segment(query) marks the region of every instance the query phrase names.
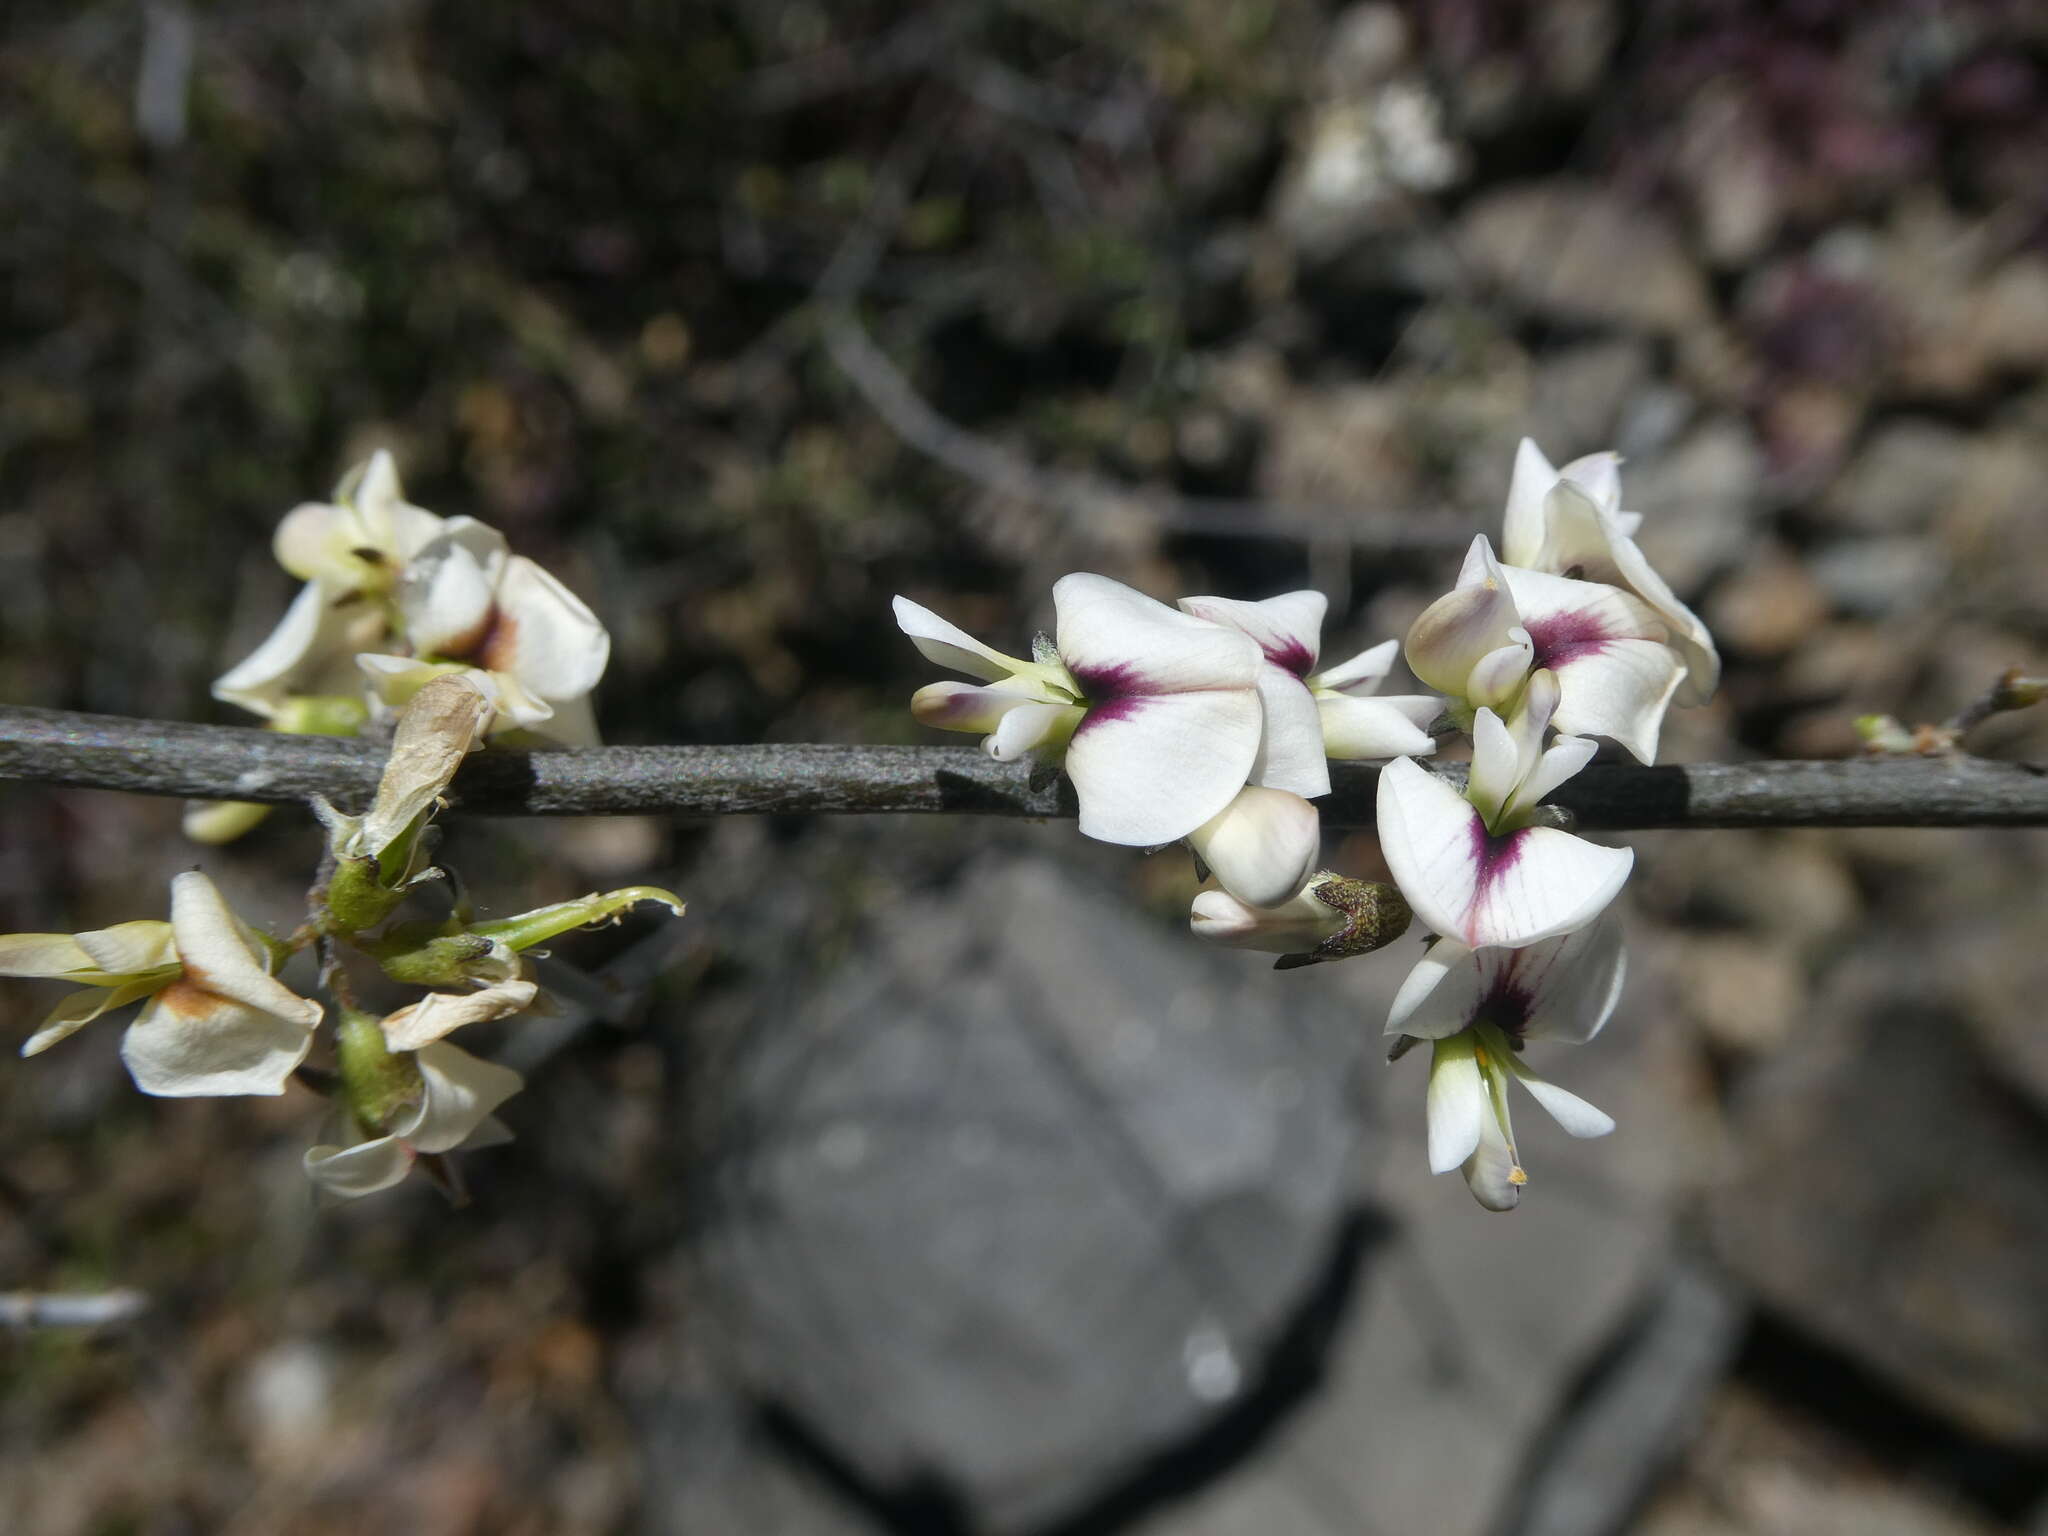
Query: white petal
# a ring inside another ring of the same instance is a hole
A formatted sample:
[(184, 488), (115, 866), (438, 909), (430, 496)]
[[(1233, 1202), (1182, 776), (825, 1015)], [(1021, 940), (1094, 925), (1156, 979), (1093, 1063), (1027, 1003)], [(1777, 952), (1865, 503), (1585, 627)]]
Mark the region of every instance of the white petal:
[(322, 1017), (321, 1004), (295, 995), (267, 972), (266, 953), (251, 939), (214, 884), (199, 871), (186, 871), (172, 878), (171, 923), (186, 983), (225, 1000), (256, 1009), (309, 1031)]
[(168, 1097), (282, 1094), (290, 1077), (309, 1051), (313, 1034), (307, 1025), (218, 995), (181, 980), (157, 992), (125, 1034), (120, 1053), (138, 1088), (149, 1094)]
[(1542, 754), (1516, 789), (1506, 806), (1506, 816), (1510, 822), (1518, 820), (1559, 786), (1575, 775), (1589, 763), (1597, 751), (1597, 744), (1587, 737), (1559, 736)]
[(1079, 706), (1026, 702), (1005, 712), (983, 744), (985, 752), (998, 761), (1014, 761), (1041, 749), (1054, 752), (1064, 745), (1083, 718)]
[(1404, 757), (1381, 771), (1377, 802), (1382, 851), (1399, 887), (1419, 919), (1436, 932), (1472, 947), (1518, 947), (1584, 926), (1613, 899), (1633, 865), (1631, 850), (1603, 848), (1552, 828), (1529, 828), (1490, 838), (1476, 809), (1447, 784)]
[(1443, 1039), (1461, 1032), (1474, 1022), (1478, 993), (1478, 969), (1472, 958), (1475, 952), (1451, 939), (1438, 939), (1412, 969), (1393, 999), (1384, 1033), (1388, 1036), (1406, 1035), (1421, 1039)]
[(1445, 937), (1461, 938), (1469, 925), (1481, 870), (1474, 849), (1482, 846), (1486, 830), (1477, 810), (1462, 795), (1407, 757), (1395, 760), (1380, 771), (1377, 794), (1377, 824), (1384, 857), (1400, 891), (1424, 926)]
[(1518, 445), (1504, 517), (1501, 546), (1503, 558), (1512, 565), (1542, 568), (1538, 558), (1544, 542), (1545, 501), (1559, 474), (1533, 441), (1525, 436)]
[(1605, 848), (1559, 830), (1538, 827), (1510, 834), (1516, 845), (1504, 869), (1497, 864), (1479, 899), (1463, 937), (1470, 945), (1513, 948), (1572, 931), (1592, 921), (1614, 899), (1632, 869), (1633, 850)]
[(360, 564), (350, 556), (357, 522), (348, 509), (330, 504), (302, 503), (283, 516), (273, 538), (273, 553), (279, 564), (290, 574), (308, 583), (321, 582), (336, 590), (351, 581)]
[(532, 560), (514, 555), (506, 563), (496, 586), (495, 611), (488, 631), (472, 659), (489, 671), (511, 674), (533, 695), (551, 701), (581, 697), (593, 691), (607, 666), (610, 643), (608, 633), (590, 609), (563, 584)]
[(1030, 694), (1011, 688), (981, 686), (942, 680), (921, 688), (911, 698), (911, 712), (918, 723), (935, 728), (985, 734), (994, 730), (1006, 714), (1020, 705), (1039, 701)]
[(485, 638), (493, 616), (495, 589), (509, 557), (503, 534), (473, 519), (460, 517), (449, 519), (438, 536), (414, 556), (398, 588), (398, 603), (405, 620), (406, 638), (414, 653), (423, 658), (466, 659)]
[(1633, 540), (1620, 531), (1617, 524), (1613, 553), (1619, 579), (1630, 588), (1655, 612), (1669, 630), (1669, 643), (1677, 648), (1688, 672), (1678, 694), (1679, 702), (1692, 707), (1710, 699), (1718, 684), (1721, 662), (1706, 625), (1682, 602), (1649, 563)]
[(24, 933), (0, 935), (0, 975), (21, 977), (54, 978), (99, 969), (96, 963), (71, 934)]
[(1190, 930), (1197, 938), (1227, 946), (1284, 954), (1307, 952), (1343, 927), (1345, 916), (1304, 889), (1276, 908), (1255, 908), (1223, 890), (1205, 890), (1196, 895), (1191, 906)]
[(1446, 939), (1436, 943), (1403, 984), (1390, 1011), (1386, 1034), (1441, 1039), (1477, 1023), (1487, 1023), (1519, 1039), (1554, 1039), (1580, 1044), (1596, 1035), (1615, 1007), (1624, 971), (1619, 922), (1610, 910), (1583, 930), (1518, 949), (1471, 949)]
[(178, 964), (179, 959), (171, 924), (158, 920), (137, 920), (115, 925), (106, 929), (83, 932), (76, 936), (77, 947), (90, 958), (91, 967), (108, 976), (134, 975)]
[(1554, 722), (1558, 730), (1585, 736), (1603, 736), (1618, 742), (1643, 764), (1654, 762), (1664, 714), (1686, 675), (1680, 656), (1670, 646), (1646, 640), (1617, 640), (1603, 645), (1598, 652), (1553, 665), (1565, 692)]
[[(543, 740), (564, 748), (587, 748), (602, 745), (595, 720), (590, 695), (579, 697), (554, 701), (551, 706), (552, 713), (545, 723), (524, 727)], [(495, 674), (481, 674), (489, 678)]]
[(347, 1199), (360, 1198), (394, 1186), (404, 1179), (413, 1165), (414, 1153), (395, 1136), (385, 1135), (350, 1146), (316, 1145), (303, 1154), (304, 1173), (326, 1194)]
[(1053, 588), (1057, 625), (1056, 639), (1061, 658), (1091, 704), (1191, 691), (1252, 690), (1264, 663), (1264, 655), (1250, 636), (1179, 612), (1111, 579), (1086, 572), (1063, 576)]
[(899, 595), (893, 599), (893, 612), (900, 629), (912, 639), (920, 654), (933, 663), (992, 682), (1004, 681), (1025, 664), (983, 644), (933, 612)]
[(1620, 503), (1619, 473), (1622, 460), (1619, 454), (1612, 451), (1602, 451), (1582, 456), (1565, 464), (1558, 474), (1562, 481), (1582, 491), (1604, 516), (1617, 516)]
[(1307, 800), (1286, 791), (1251, 786), (1241, 790), (1226, 808), (1188, 836), (1188, 841), (1227, 891), (1255, 907), (1278, 907), (1300, 890), (1316, 863), (1320, 848), (1319, 813)]
[(1510, 630), (1507, 644), (1482, 656), (1474, 666), (1465, 684), (1464, 695), (1469, 705), (1505, 709), (1521, 690), (1535, 663), (1534, 648), (1526, 630), (1517, 625)]
[(502, 1104), (524, 1085), (519, 1072), (481, 1059), (441, 1040), (422, 1047), (415, 1057), (426, 1088), (420, 1108), (395, 1131), (415, 1149), (422, 1152), (446, 1152), (460, 1145)]
[(1473, 746), (1465, 797), (1489, 826), (1499, 826), (1503, 812), (1524, 771), (1517, 736), (1491, 708), (1480, 708), (1475, 715), (1472, 730)]
[(1427, 729), (1443, 711), (1442, 701), (1434, 696), (1396, 696), (1384, 698), (1362, 698), (1337, 693), (1323, 695), (1317, 700), (1324, 750), (1329, 758), (1345, 760), (1383, 759), (1399, 756), (1426, 756), (1435, 752), (1437, 744)]
[(381, 1024), (388, 1048), (394, 1051), (416, 1051), (465, 1025), (502, 1019), (530, 1007), (538, 990), (533, 982), (511, 978), (469, 993), (432, 992), (417, 1002), (390, 1013)]
[(333, 616), (330, 597), (318, 584), (309, 583), (301, 589), (272, 633), (248, 657), (213, 682), (212, 696), (269, 719), (289, 691), (292, 678), (316, 662), (328, 640), (338, 638), (344, 627)]
[(1263, 717), (1261, 738), (1249, 776), (1253, 784), (1312, 798), (1328, 794), (1330, 785), (1321, 717), (1315, 698), (1297, 676), (1284, 668), (1269, 663), (1260, 669), (1256, 686)]
[(1496, 1213), (1516, 1209), (1526, 1179), (1510, 1136), (1491, 1112), (1484, 1117), (1479, 1144), (1460, 1169), (1471, 1193), (1481, 1206)]
[(1525, 1039), (1551, 1039), (1579, 1045), (1593, 1038), (1607, 1022), (1619, 999), (1627, 970), (1620, 921), (1611, 909), (1590, 924), (1567, 935), (1519, 950), (1486, 952), (1500, 989), (1512, 992), (1526, 1010), (1518, 1033)]
[(1613, 1131), (1615, 1123), (1609, 1116), (1583, 1099), (1537, 1076), (1512, 1053), (1505, 1062), (1509, 1070), (1570, 1136), (1583, 1139), (1603, 1136)]
[(1301, 679), (1313, 671), (1319, 654), (1320, 634), (1328, 602), (1322, 593), (1303, 589), (1254, 603), (1217, 597), (1182, 598), (1177, 606), (1189, 615), (1238, 630), (1256, 641), (1268, 661)]
[(1312, 687), (1361, 697), (1373, 695), (1389, 673), (1399, 654), (1400, 644), (1395, 640), (1387, 640), (1309, 678)]
[(1434, 1041), (1426, 1098), (1428, 1153), (1431, 1172), (1440, 1174), (1461, 1166), (1479, 1144), (1486, 1125), (1494, 1116), (1469, 1033)]
[[(1081, 833), (1104, 842), (1149, 847), (1184, 837), (1222, 810), (1246, 782), (1262, 735), (1262, 712), (1257, 693), (1248, 686), (1237, 689), (1130, 697), (1092, 707), (1082, 717), (1068, 746), (1064, 765), (1076, 789)], [(1213, 633), (1243, 642), (1252, 666), (1261, 665), (1258, 651), (1244, 638), (1218, 629)]]
[(1427, 686), (1458, 697), (1467, 697), (1474, 668), (1494, 653), (1516, 643), (1514, 633), (1522, 618), (1484, 535), (1475, 539), (1456, 589), (1432, 603), (1410, 628), (1403, 651), (1410, 668)]
[[(36, 1055), (67, 1038), (112, 1008), (134, 1001), (133, 989), (112, 990), (95, 987), (69, 994), (54, 1007), (20, 1049), (20, 1055), (25, 1058)], [(123, 998), (121, 991), (127, 991), (131, 994)]]

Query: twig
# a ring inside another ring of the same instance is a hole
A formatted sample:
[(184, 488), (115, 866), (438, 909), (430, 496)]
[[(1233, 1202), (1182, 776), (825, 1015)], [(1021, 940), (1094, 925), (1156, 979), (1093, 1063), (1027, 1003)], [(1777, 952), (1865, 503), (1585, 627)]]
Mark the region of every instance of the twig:
[[(998, 764), (973, 747), (768, 744), (743, 746), (633, 746), (532, 753), (493, 748), (468, 759), (450, 791), (462, 810), (483, 815), (959, 813), (1041, 818), (1074, 816), (1072, 790), (1063, 780), (1034, 791), (1026, 764)], [(2048, 825), (2048, 766), (1951, 756), (1657, 766), (1594, 765), (1554, 796), (1587, 830), (1815, 826), (1937, 826)], [(132, 719), (0, 706), (0, 779), (177, 796), (295, 803), (320, 794), (349, 809), (367, 805), (381, 773), (386, 749), (367, 741), (289, 736), (247, 728)], [(1333, 793), (1320, 803), (1328, 826), (1371, 826), (1378, 771), (1363, 764), (1332, 763)], [(1463, 767), (1452, 764), (1439, 771), (1462, 783)]]

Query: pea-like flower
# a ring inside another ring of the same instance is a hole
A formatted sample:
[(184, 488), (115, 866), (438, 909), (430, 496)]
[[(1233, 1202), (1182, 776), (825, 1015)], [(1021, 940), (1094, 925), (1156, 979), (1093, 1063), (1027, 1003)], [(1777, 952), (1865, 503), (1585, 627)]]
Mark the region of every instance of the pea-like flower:
[(358, 652), (387, 650), (396, 620), (390, 599), (411, 559), (441, 531), (443, 519), (405, 501), (392, 455), (381, 450), (342, 479), (332, 504), (303, 503), (283, 518), (272, 544), (280, 565), (306, 582), (270, 636), (252, 654), (214, 682), (213, 696), (275, 722), (301, 699), (328, 700), (361, 694), (361, 680), (353, 660)]
[(524, 1085), (519, 1072), (478, 1058), (444, 1041), (435, 1041), (406, 1056), (393, 1057), (394, 1076), (407, 1078), (382, 1126), (365, 1126), (353, 1110), (343, 1110), (341, 1133), (353, 1139), (315, 1145), (304, 1154), (303, 1165), (308, 1177), (326, 1194), (352, 1200), (401, 1183), (419, 1156), (501, 1144), (512, 1137), (492, 1113)]
[(1609, 736), (1646, 764), (1654, 760), (1663, 714), (1685, 674), (1685, 664), (1659, 614), (1644, 601), (1614, 586), (1501, 565), (1483, 534), (1474, 540), (1455, 589), (1426, 608), (1407, 634), (1405, 657), (1419, 678), (1459, 700), (1466, 711), (1488, 708), (1503, 713), (1513, 709), (1533, 672), (1547, 670), (1556, 676), (1561, 693), (1554, 723), (1564, 733)]
[(1558, 684), (1551, 672), (1539, 671), (1531, 678), (1511, 722), (1482, 707), (1475, 718), (1473, 756), (1465, 795), (1409, 758), (1398, 759), (1380, 773), (1376, 815), (1384, 857), (1418, 918), (1436, 933), (1474, 948), (1523, 946), (1585, 926), (1607, 906), (1624, 882), (1633, 862), (1632, 850), (1603, 848), (1541, 821), (1537, 803), (1587, 764), (1597, 748), (1585, 737), (1560, 736), (1545, 750), (1541, 740), (1557, 706)]
[(1433, 1053), (1427, 1092), (1428, 1150), (1432, 1173), (1461, 1169), (1475, 1198), (1490, 1210), (1512, 1210), (1526, 1181), (1515, 1141), (1506, 1087), (1512, 1077), (1573, 1137), (1598, 1137), (1613, 1130), (1612, 1119), (1584, 1100), (1535, 1075), (1520, 1059), (1525, 1041), (1542, 1039), (1581, 1044), (1597, 1034), (1615, 1008), (1626, 972), (1619, 923), (1611, 914), (1576, 932), (1520, 949), (1472, 949), (1444, 939), (1435, 944), (1405, 982), (1392, 1005), (1386, 1033), (1398, 1037), (1397, 1054), (1418, 1038), (1432, 1040)]
[(396, 587), (395, 601), (407, 654), (362, 654), (356, 658), (379, 705), (388, 710), (403, 705), (428, 679), (464, 668), (496, 705), (492, 733), (518, 730), (563, 746), (594, 746), (598, 740), (589, 699), (609, 659), (609, 634), (584, 603), (531, 559), (511, 554), (501, 533), (473, 519), (456, 516), (412, 555)]
[(1205, 596), (1180, 599), (1179, 607), (1193, 616), (1242, 631), (1258, 643), (1264, 658), (1258, 685), (1266, 726), (1250, 782), (1314, 798), (1330, 790), (1326, 759), (1373, 759), (1428, 755), (1436, 749), (1428, 728), (1443, 710), (1442, 700), (1430, 695), (1374, 697), (1396, 658), (1398, 642), (1386, 641), (1334, 667), (1318, 671), (1320, 633), (1328, 602), (1320, 592), (1302, 590), (1255, 602)]
[(1033, 753), (1062, 758), (1078, 800), (1080, 830), (1090, 837), (1124, 845), (1153, 846), (1185, 838), (1223, 811), (1249, 781), (1263, 736), (1258, 679), (1263, 660), (1259, 647), (1241, 633), (1186, 615), (1103, 576), (1077, 572), (1055, 583), (1056, 638), (1042, 641), (1029, 661), (995, 651), (923, 607), (898, 596), (893, 605), (898, 624), (927, 659), (981, 679), (982, 686), (945, 682), (921, 688), (911, 702), (917, 720), (939, 728), (985, 733), (984, 749), (1003, 762)]
[(238, 918), (206, 875), (192, 870), (172, 879), (170, 922), (138, 921), (74, 935), (28, 934), (0, 936), (0, 974), (64, 980), (85, 988), (63, 999), (22, 1049), (23, 1056), (38, 1054), (111, 1009), (147, 999), (125, 1035), (120, 1054), (142, 1092), (169, 1097), (254, 1094), (278, 1095), (307, 1053), (323, 1008), (289, 990), (273, 976), (283, 948)]
[(1687, 670), (1677, 697), (1685, 705), (1703, 704), (1716, 690), (1720, 668), (1719, 657), (1706, 626), (1676, 595), (1643, 555), (1633, 536), (1641, 522), (1640, 514), (1620, 511), (1619, 456), (1610, 452), (1585, 456), (1555, 470), (1534, 442), (1524, 438), (1519, 446), (1503, 523), (1502, 554), (1507, 565), (1579, 577), (1623, 588), (1649, 606), (1663, 623)]

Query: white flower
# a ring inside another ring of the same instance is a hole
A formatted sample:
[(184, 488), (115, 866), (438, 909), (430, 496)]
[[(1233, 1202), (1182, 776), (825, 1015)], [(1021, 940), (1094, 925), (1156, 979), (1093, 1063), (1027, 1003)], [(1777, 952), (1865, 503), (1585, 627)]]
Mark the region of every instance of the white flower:
[(290, 991), (271, 975), (278, 954), (269, 942), (236, 916), (207, 876), (194, 870), (172, 879), (171, 922), (134, 922), (74, 935), (37, 934), (0, 936), (0, 974), (64, 979), (88, 988), (63, 999), (21, 1050), (26, 1057), (43, 1051), (110, 1009), (147, 998), (147, 1003), (125, 1034), (121, 1054), (138, 1088), (149, 1094), (169, 1097), (252, 1094), (277, 1095), (306, 1055), (322, 1006)]
[(1641, 515), (1620, 511), (1619, 457), (1611, 452), (1589, 455), (1555, 470), (1533, 442), (1525, 438), (1519, 446), (1505, 513), (1501, 551), (1507, 564), (1545, 572), (1569, 574), (1627, 589), (1652, 609), (1670, 631), (1670, 641), (1684, 660), (1688, 672), (1678, 694), (1681, 704), (1703, 704), (1716, 689), (1721, 662), (1706, 627), (1653, 569), (1633, 539)]
[(1442, 711), (1442, 701), (1432, 696), (1372, 697), (1390, 669), (1398, 646), (1390, 640), (1323, 672), (1316, 672), (1326, 597), (1304, 589), (1255, 603), (1209, 596), (1185, 598), (1178, 605), (1190, 615), (1242, 631), (1258, 643), (1266, 661), (1258, 679), (1266, 729), (1250, 782), (1314, 798), (1329, 791), (1326, 758), (1369, 759), (1429, 755), (1436, 747), (1427, 729)]
[(1613, 1011), (1623, 981), (1624, 961), (1618, 923), (1610, 916), (1579, 932), (1520, 950), (1470, 949), (1440, 941), (1411, 974), (1395, 1000), (1386, 1030), (1393, 1035), (1434, 1041), (1426, 1101), (1430, 1166), (1434, 1174), (1460, 1168), (1479, 1203), (1494, 1211), (1514, 1208), (1526, 1179), (1516, 1148), (1506, 1090), (1508, 1079), (1517, 1079), (1571, 1136), (1596, 1138), (1613, 1130), (1612, 1119), (1582, 1099), (1538, 1077), (1521, 1062), (1519, 1053), (1525, 1040), (1545, 1038), (1581, 1043), (1596, 1034)]
[(405, 501), (393, 457), (382, 448), (344, 477), (336, 491), (334, 504), (303, 503), (285, 516), (274, 537), (273, 549), (279, 564), (292, 574), (337, 594), (390, 592), (412, 557), (441, 531), (443, 519)]
[(1554, 827), (1535, 825), (1537, 802), (1582, 768), (1596, 749), (1589, 739), (1564, 736), (1544, 751), (1541, 740), (1557, 701), (1557, 681), (1546, 671), (1533, 675), (1511, 725), (1483, 707), (1474, 722), (1474, 750), (1466, 796), (1410, 759), (1398, 759), (1380, 773), (1376, 814), (1383, 853), (1401, 891), (1420, 919), (1437, 933), (1473, 948), (1524, 946), (1587, 925), (1614, 898), (1632, 866), (1632, 851), (1600, 847)]
[(1299, 795), (1280, 789), (1247, 786), (1220, 812), (1188, 836), (1188, 844), (1228, 892), (1255, 906), (1269, 907), (1282, 903), (1302, 887), (1320, 852), (1320, 825), (1317, 810)]
[(275, 536), (274, 551), (281, 565), (306, 582), (273, 632), (250, 656), (216, 680), (211, 691), (218, 698), (273, 721), (292, 697), (359, 693), (361, 683), (352, 658), (359, 652), (386, 649), (393, 619), (388, 600), (409, 560), (440, 531), (442, 519), (404, 501), (392, 456), (381, 449), (342, 479), (332, 504), (304, 503), (285, 516)]
[(1405, 651), (1410, 666), (1424, 682), (1464, 701), (1466, 709), (1513, 709), (1532, 671), (1547, 670), (1556, 675), (1561, 692), (1555, 723), (1565, 733), (1610, 736), (1644, 763), (1653, 762), (1663, 713), (1685, 674), (1685, 661), (1667, 642), (1669, 632), (1656, 610), (1617, 587), (1501, 565), (1484, 535), (1475, 538), (1455, 589), (1429, 606), (1410, 629)]
[(305, 1172), (323, 1192), (343, 1198), (357, 1198), (395, 1185), (408, 1174), (417, 1156), (504, 1143), (511, 1135), (491, 1113), (520, 1089), (524, 1081), (516, 1071), (475, 1057), (442, 1040), (422, 1046), (413, 1058), (420, 1080), (417, 1101), (401, 1111), (384, 1132), (347, 1145), (330, 1143), (314, 1146), (304, 1156)]
[(473, 519), (456, 516), (413, 554), (395, 590), (408, 655), (366, 654), (356, 657), (377, 702), (388, 709), (402, 705), (427, 681), (456, 667), (466, 668), (497, 706), (491, 731), (523, 730), (566, 747), (598, 744), (588, 697), (601, 677), (609, 656), (609, 635), (589, 608), (531, 559), (510, 554), (503, 534)]
[(920, 690), (911, 703), (915, 716), (927, 726), (986, 733), (985, 750), (1005, 762), (1031, 752), (1061, 753), (1078, 800), (1080, 831), (1105, 842), (1150, 847), (1186, 837), (1218, 815), (1248, 782), (1264, 732), (1257, 684), (1263, 657), (1247, 636), (1180, 613), (1109, 578), (1072, 573), (1053, 586), (1057, 637), (1029, 662), (994, 651), (928, 610), (899, 596), (893, 606), (899, 625), (927, 659), (980, 678), (988, 687), (941, 683)]

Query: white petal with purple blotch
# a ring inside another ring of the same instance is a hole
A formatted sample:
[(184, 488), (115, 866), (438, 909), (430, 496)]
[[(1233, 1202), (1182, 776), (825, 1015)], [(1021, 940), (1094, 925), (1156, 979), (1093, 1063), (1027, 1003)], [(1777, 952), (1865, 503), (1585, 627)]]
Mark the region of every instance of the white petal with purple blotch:
[(1585, 1043), (1603, 1027), (1619, 999), (1625, 968), (1619, 921), (1611, 911), (1576, 932), (1518, 949), (1472, 949), (1446, 938), (1435, 943), (1403, 983), (1390, 1010), (1386, 1034), (1442, 1039), (1484, 1020), (1515, 1038)]
[(1472, 946), (1520, 947), (1579, 927), (1592, 920), (1618, 892), (1633, 863), (1631, 850), (1603, 848), (1552, 828), (1522, 828), (1497, 837), (1489, 833), (1477, 809), (1447, 784), (1404, 757), (1381, 771), (1376, 808), (1383, 853), (1400, 889), (1419, 919), (1434, 931)]
[(1300, 680), (1313, 671), (1319, 654), (1320, 632), (1327, 608), (1326, 596), (1313, 590), (1301, 590), (1254, 602), (1212, 597), (1181, 598), (1178, 605), (1186, 614), (1240, 631), (1256, 642), (1267, 660)]
[(1077, 572), (1061, 578), (1053, 588), (1059, 656), (1090, 702), (1193, 691), (1251, 690), (1265, 659), (1257, 644), (1245, 634), (1179, 612), (1107, 577)]
[[(1147, 847), (1184, 837), (1222, 810), (1246, 783), (1261, 737), (1262, 711), (1256, 692), (1248, 686), (1236, 689), (1131, 696), (1091, 706), (1081, 718), (1066, 752), (1065, 767), (1076, 789), (1081, 833), (1102, 841)], [(1258, 653), (1245, 642), (1255, 664)]]

